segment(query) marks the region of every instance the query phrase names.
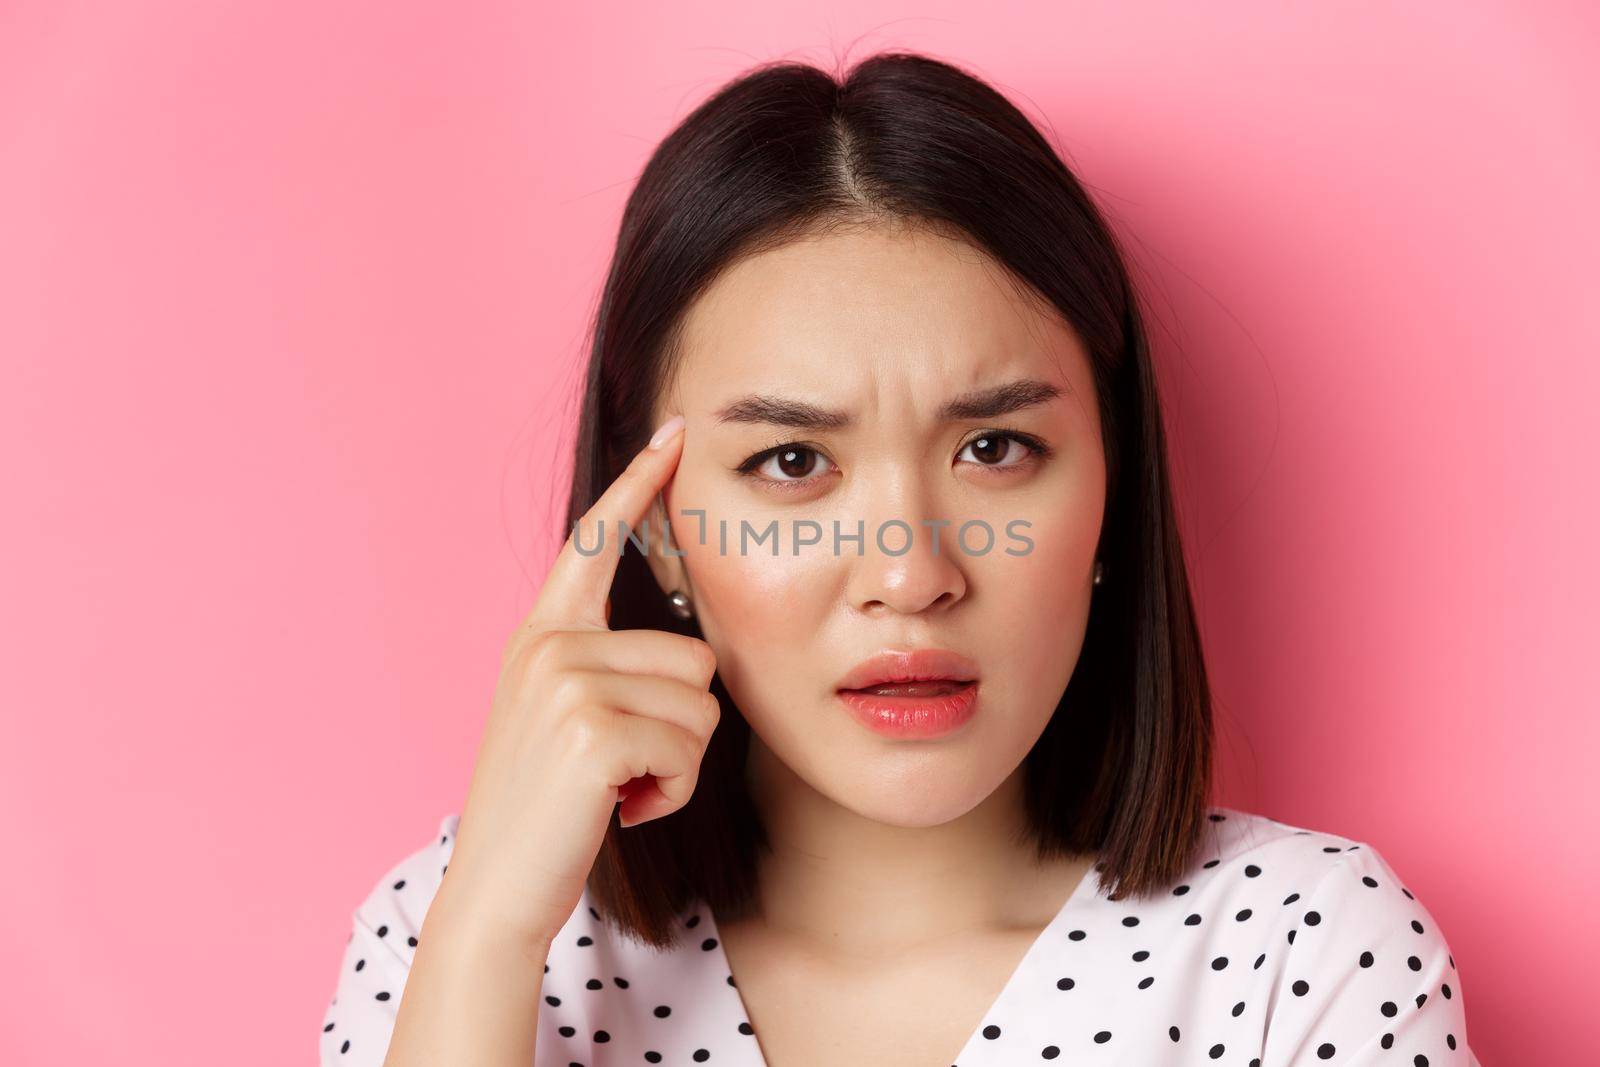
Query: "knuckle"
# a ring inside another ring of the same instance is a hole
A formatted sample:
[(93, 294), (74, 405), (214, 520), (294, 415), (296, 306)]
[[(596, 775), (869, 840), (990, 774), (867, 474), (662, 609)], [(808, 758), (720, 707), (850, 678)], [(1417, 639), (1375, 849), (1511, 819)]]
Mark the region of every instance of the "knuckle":
[(681, 743), (683, 747), (683, 765), (688, 773), (693, 773), (701, 760), (709, 742), (709, 738), (690, 731), (681, 731)]
[(589, 703), (592, 690), (591, 685), (585, 677), (574, 672), (560, 672), (551, 681), (549, 689), (549, 698), (553, 705), (565, 708), (576, 708)]
[(578, 714), (570, 717), (565, 724), (565, 750), (573, 756), (580, 758), (593, 755), (601, 750), (606, 744), (607, 729), (604, 721), (599, 714)]
[(540, 631), (532, 636), (527, 642), (524, 652), (524, 669), (529, 674), (537, 674), (553, 670), (560, 661), (566, 641), (555, 631)]
[(536, 634), (530, 632), (526, 626), (519, 626), (508, 635), (502, 645), (501, 652), (501, 659), (502, 665), (510, 664), (522, 655), (532, 640), (536, 639)]
[(708, 642), (697, 638), (690, 638), (690, 646), (703, 675), (708, 678), (715, 673), (717, 663), (716, 654)]

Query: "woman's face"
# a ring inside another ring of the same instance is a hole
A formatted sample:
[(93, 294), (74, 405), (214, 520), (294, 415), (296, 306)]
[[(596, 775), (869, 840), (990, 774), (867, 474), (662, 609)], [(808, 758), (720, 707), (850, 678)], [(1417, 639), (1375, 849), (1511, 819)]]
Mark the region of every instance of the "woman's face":
[[(717, 655), (719, 675), (757, 737), (799, 781), (861, 816), (904, 827), (940, 825), (978, 806), (1017, 768), (1048, 722), (1076, 664), (1086, 626), (1105, 495), (1104, 456), (1088, 356), (1071, 328), (1009, 284), (995, 262), (972, 246), (919, 229), (874, 227), (810, 238), (743, 260), (721, 276), (687, 312), (679, 372), (657, 406), (653, 425), (681, 412), (687, 425), (680, 465), (664, 494), (677, 558), (651, 558), (659, 581), (688, 591), (703, 634)], [(879, 650), (950, 649), (974, 663), (978, 677), (972, 717), (935, 738), (888, 737), (857, 720), (837, 692), (846, 672)], [(1002, 413), (940, 414), (947, 402), (1016, 382), (1043, 384), (1018, 390), (1024, 405)], [(795, 404), (838, 414), (831, 424), (794, 425)], [(775, 520), (777, 537), (757, 540)]]

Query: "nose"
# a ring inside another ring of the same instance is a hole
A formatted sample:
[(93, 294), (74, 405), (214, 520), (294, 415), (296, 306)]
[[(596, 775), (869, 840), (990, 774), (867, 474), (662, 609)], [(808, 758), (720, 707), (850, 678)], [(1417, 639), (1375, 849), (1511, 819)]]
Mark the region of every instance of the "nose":
[[(906, 614), (947, 610), (966, 596), (967, 581), (964, 560), (955, 534), (960, 521), (953, 516), (932, 512), (924, 506), (907, 507), (912, 495), (889, 492), (880, 496), (880, 502), (891, 506), (871, 508), (863, 516), (859, 557), (853, 544), (841, 548), (850, 570), (846, 593), (853, 607), (868, 615), (889, 613)], [(841, 521), (841, 531), (856, 532), (852, 524)]]

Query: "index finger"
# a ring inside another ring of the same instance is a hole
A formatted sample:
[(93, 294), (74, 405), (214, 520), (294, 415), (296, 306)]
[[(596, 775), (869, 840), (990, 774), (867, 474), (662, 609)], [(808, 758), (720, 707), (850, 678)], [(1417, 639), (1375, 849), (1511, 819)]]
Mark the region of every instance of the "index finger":
[[(553, 564), (531, 614), (544, 621), (561, 620), (606, 628), (606, 602), (621, 555), (619, 549), (626, 536), (621, 524), (636, 532), (652, 501), (671, 478), (681, 454), (684, 419), (679, 414), (663, 423), (647, 446), (641, 449), (575, 526)], [(581, 531), (585, 548), (580, 552), (576, 542)]]

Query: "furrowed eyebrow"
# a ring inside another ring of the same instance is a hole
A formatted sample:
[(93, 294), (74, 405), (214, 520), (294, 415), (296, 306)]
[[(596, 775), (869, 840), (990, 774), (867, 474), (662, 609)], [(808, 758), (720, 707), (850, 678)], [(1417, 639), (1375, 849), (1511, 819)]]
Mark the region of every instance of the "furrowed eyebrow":
[[(845, 428), (853, 421), (847, 413), (777, 396), (753, 394), (729, 404), (714, 413), (719, 422), (767, 424), (813, 430)], [(940, 408), (938, 416), (941, 421), (991, 419), (1025, 408), (1045, 403), (1061, 395), (1061, 390), (1053, 384), (1035, 379), (1019, 379), (1003, 384), (972, 391), (952, 399)]]
[(744, 397), (715, 412), (718, 422), (765, 424), (811, 429), (837, 429), (850, 425), (850, 417), (845, 413), (822, 408), (808, 403), (774, 396), (757, 394)]
[(940, 411), (941, 421), (990, 419), (1029, 407), (1045, 403), (1061, 395), (1061, 390), (1053, 384), (1035, 379), (1020, 379), (1008, 383), (967, 393), (948, 402)]

